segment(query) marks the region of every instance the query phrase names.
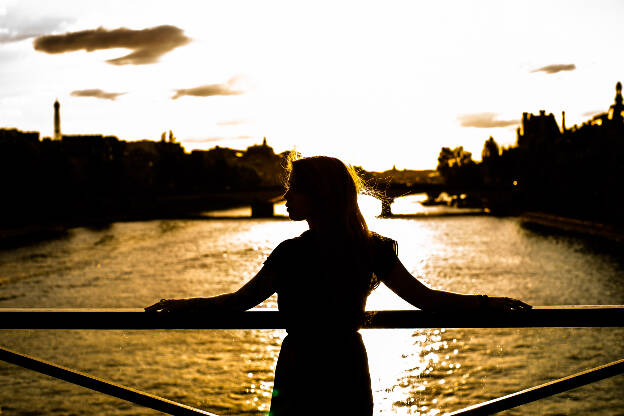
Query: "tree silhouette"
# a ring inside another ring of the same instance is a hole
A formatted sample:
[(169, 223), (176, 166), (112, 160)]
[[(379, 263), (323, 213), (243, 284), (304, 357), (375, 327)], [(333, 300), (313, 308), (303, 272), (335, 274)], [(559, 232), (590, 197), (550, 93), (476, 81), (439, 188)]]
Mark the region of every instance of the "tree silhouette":
[(447, 147), (443, 147), (440, 152), (438, 159), (438, 164), (437, 169), (441, 176), (445, 179), (446, 183), (452, 186), (461, 186), (472, 187), (478, 185), (481, 181), (478, 166), (472, 158), (472, 154), (464, 149), (462, 145), (453, 149)]
[(481, 156), (483, 162), (489, 159), (498, 158), (500, 155), (500, 150), (499, 146), (496, 142), (492, 136), (491, 136), (485, 141)]

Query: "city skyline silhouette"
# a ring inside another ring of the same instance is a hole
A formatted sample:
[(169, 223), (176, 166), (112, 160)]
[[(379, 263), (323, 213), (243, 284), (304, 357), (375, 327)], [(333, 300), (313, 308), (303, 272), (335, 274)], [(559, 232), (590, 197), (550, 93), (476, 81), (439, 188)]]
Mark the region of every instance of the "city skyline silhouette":
[[(617, 53), (617, 29), (623, 5), (614, 1), (590, 5), (582, 2), (540, 3), (455, 2), (448, 5), (401, 3), (390, 6), (344, 4), (334, 8), (324, 3), (307, 8), (276, 2), (260, 7), (250, 2), (233, 9), (231, 5), (200, 5), (182, 2), (174, 10), (158, 2), (149, 2), (149, 14), (143, 13), (148, 3), (121, 4), (107, 9), (96, 2), (87, 10), (70, 1), (52, 5), (34, 0), (0, 6), (0, 55), (3, 59), (0, 110), (3, 126), (38, 132), (44, 137), (53, 137), (47, 104), (57, 97), (63, 106), (63, 130), (65, 134), (100, 134), (132, 140), (157, 140), (162, 131), (173, 130), (186, 150), (220, 147), (245, 148), (267, 136), (278, 153), (295, 147), (304, 154), (331, 154), (377, 171), (396, 168), (433, 169), (440, 146), (463, 147), (478, 156), (484, 140), (491, 136), (504, 147), (514, 144), (521, 113), (553, 112), (559, 125), (564, 110), (568, 125), (579, 124), (602, 110), (608, 89), (623, 76), (624, 62)], [(216, 16), (208, 25), (196, 16)]]
[[(494, 406), (551, 391), (557, 378), (565, 385), (623, 368), (624, 330), (616, 326), (624, 308), (624, 221), (621, 182), (624, 177), (624, 56), (619, 52), (624, 2), (617, 0), (491, 0), (432, 2), (289, 1), (283, 0), (220, 2), (145, 0), (0, 0), (0, 179), (3, 183), (0, 210), (0, 316), (6, 316), (0, 351), (0, 414), (146, 414), (157, 397), (220, 414), (247, 415), (293, 413), (368, 414), (444, 414), (488, 401)], [(624, 409), (621, 375), (511, 410), (525, 414), (614, 414)], [(136, 405), (70, 384), (83, 375), (139, 398)], [(56, 365), (65, 378), (40, 377), (26, 368), (44, 373)]]
[[(10, 179), (4, 193), (13, 203), (2, 208), (5, 227), (38, 222), (79, 222), (99, 220), (113, 221), (120, 218), (154, 218), (195, 215), (202, 211), (231, 206), (250, 205), (253, 217), (273, 217), (273, 207), (283, 192), (285, 172), (293, 151), (276, 153), (264, 137), (262, 142), (243, 150), (216, 146), (208, 150), (186, 151), (171, 131), (162, 133), (159, 141), (126, 141), (113, 136), (93, 135), (63, 135), (61, 131), (61, 105), (57, 99), (53, 104), (54, 138), (40, 138), (39, 132), (23, 132), (16, 129), (0, 129), (0, 144), (3, 158), (1, 176)], [(396, 198), (415, 193), (427, 193), (429, 203), (435, 203), (443, 192), (452, 195), (461, 206), (482, 209), (497, 214), (519, 214), (526, 210), (542, 212), (617, 225), (623, 223), (618, 213), (622, 198), (614, 191), (624, 173), (614, 156), (621, 154), (624, 143), (624, 108), (621, 83), (617, 82), (613, 104), (607, 110), (578, 125), (558, 125), (553, 114), (542, 110), (537, 114), (523, 112), (515, 146), (501, 147), (491, 135), (484, 143), (480, 162), (462, 146), (452, 148), (444, 146), (439, 150), (437, 172), (393, 169), (379, 173), (367, 171), (366, 167), (355, 167), (368, 189), (381, 203), (380, 216), (392, 216), (392, 204)], [(50, 200), (58, 201), (42, 215), (37, 208)]]

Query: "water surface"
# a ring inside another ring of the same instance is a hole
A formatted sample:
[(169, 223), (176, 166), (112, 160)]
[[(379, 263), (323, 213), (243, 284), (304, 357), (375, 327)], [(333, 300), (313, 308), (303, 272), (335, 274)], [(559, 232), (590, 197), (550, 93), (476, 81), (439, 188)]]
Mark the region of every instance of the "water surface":
[[(143, 307), (162, 298), (209, 296), (237, 289), (257, 272), (267, 255), (281, 240), (303, 233), (306, 224), (281, 220), (223, 219), (204, 220), (163, 220), (115, 224), (99, 229), (75, 228), (64, 238), (0, 252), (0, 307)], [(434, 415), (458, 409), (577, 372), (624, 357), (623, 328), (465, 329), (440, 328), (401, 330), (362, 330), (371, 367), (376, 414)], [(481, 293), (516, 297), (535, 305), (624, 304), (624, 262), (616, 249), (572, 237), (543, 235), (524, 228), (517, 219), (482, 216), (436, 216), (384, 219), (374, 218), (378, 206), (369, 200), (362, 201), (370, 228), (399, 242), (399, 256), (409, 270), (433, 287), (464, 293)], [(274, 330), (216, 331), (121, 331), (21, 330), (0, 332), (0, 345), (119, 383), (220, 414), (256, 415), (268, 411), (276, 359), (285, 332)], [(2, 415), (73, 414), (149, 415), (158, 413), (8, 364), (0, 362), (0, 407)], [(619, 376), (503, 413), (509, 415), (622, 414), (624, 378)], [(367, 309), (398, 309), (411, 307), (382, 285), (370, 296)], [(397, 212), (438, 212), (421, 208), (415, 198), (406, 198), (392, 208)], [(309, 391), (310, 406), (322, 409), (324, 391), (321, 385), (317, 391)], [(261, 307), (276, 307), (274, 296)], [(226, 216), (243, 215), (245, 211), (230, 211)]]

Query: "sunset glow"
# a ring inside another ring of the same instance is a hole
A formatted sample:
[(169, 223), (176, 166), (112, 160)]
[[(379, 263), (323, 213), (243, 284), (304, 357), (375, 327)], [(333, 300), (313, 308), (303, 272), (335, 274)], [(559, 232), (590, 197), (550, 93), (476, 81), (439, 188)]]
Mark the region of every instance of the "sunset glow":
[[(612, 104), (615, 83), (624, 78), (624, 58), (620, 51), (619, 30), (624, 4), (616, 1), (428, 2), (317, 2), (305, 4), (288, 2), (211, 2), (117, 1), (101, 2), (0, 1), (0, 126), (52, 135), (52, 102), (60, 100), (63, 134), (107, 134), (124, 140), (159, 139), (162, 132), (172, 130), (187, 151), (219, 145), (243, 149), (266, 138), (277, 152), (294, 148), (305, 154), (331, 154), (368, 169), (384, 170), (392, 167), (418, 169), (435, 168), (440, 146), (465, 146), (478, 160), (485, 139), (492, 135), (503, 146), (515, 143), (515, 130), (523, 112), (552, 111), (560, 124), (562, 111), (566, 111), (566, 125), (581, 123)], [(72, 33), (75, 49), (54, 50), (54, 37), (45, 45), (40, 45), (43, 36), (66, 36)], [(102, 37), (97, 45), (85, 44), (80, 35), (93, 32)]]

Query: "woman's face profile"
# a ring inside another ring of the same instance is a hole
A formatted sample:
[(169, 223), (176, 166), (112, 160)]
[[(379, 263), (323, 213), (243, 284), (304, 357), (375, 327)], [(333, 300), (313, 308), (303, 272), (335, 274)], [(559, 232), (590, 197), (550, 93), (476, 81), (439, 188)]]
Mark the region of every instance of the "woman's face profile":
[(310, 198), (307, 194), (296, 191), (291, 186), (285, 194), (283, 195), (286, 200), (286, 205), (289, 216), (290, 219), (296, 221), (305, 220), (309, 219), (311, 211), (311, 204)]

